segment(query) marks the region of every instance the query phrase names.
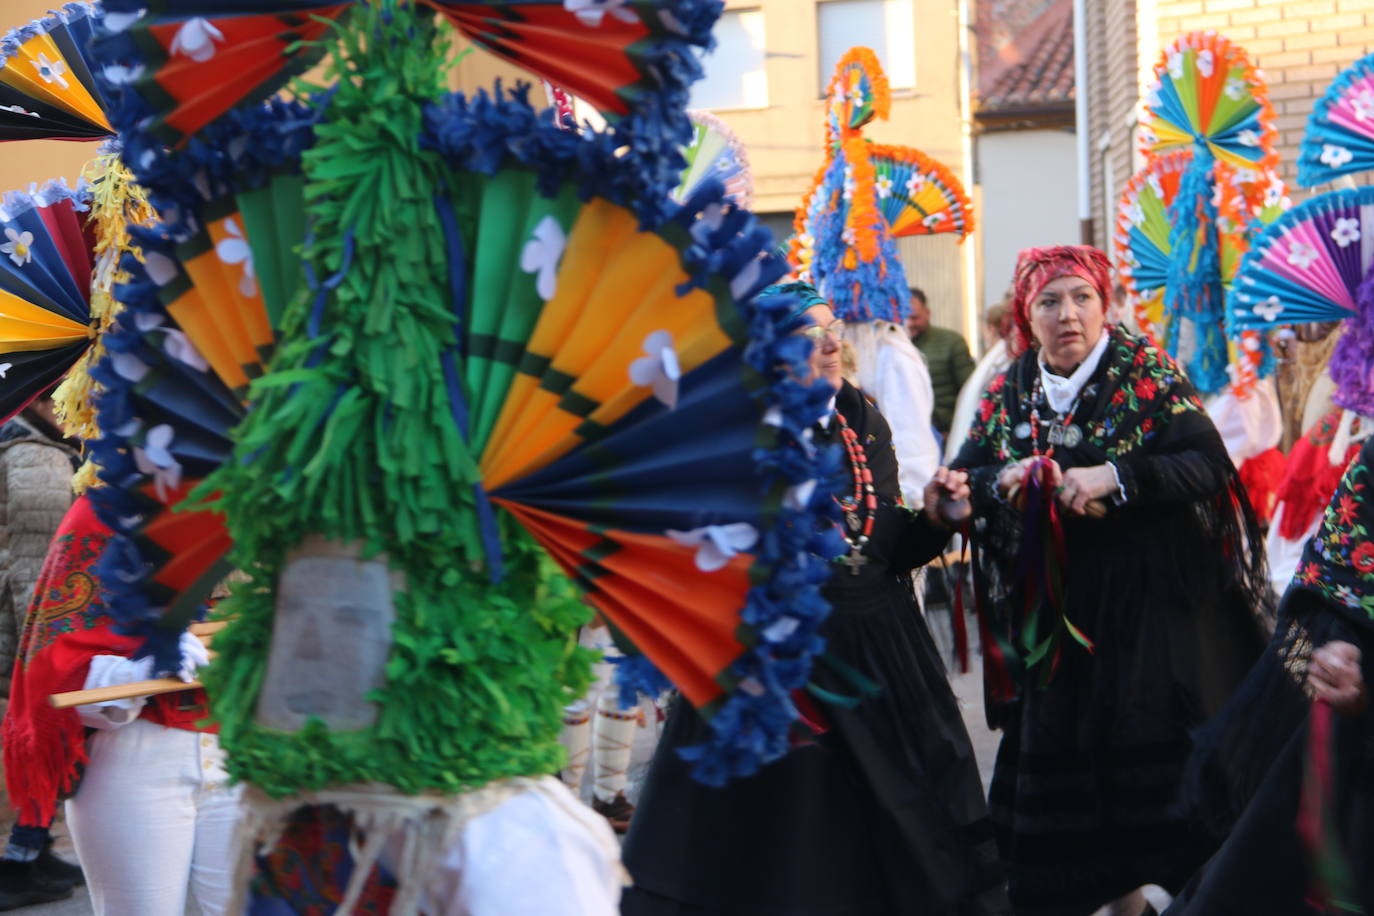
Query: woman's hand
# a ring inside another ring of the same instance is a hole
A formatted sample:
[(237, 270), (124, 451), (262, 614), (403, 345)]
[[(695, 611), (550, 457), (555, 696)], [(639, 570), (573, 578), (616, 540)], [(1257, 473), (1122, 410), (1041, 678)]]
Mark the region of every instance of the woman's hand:
[(1348, 642), (1333, 640), (1314, 651), (1308, 667), (1308, 682), (1312, 687), (1315, 698), (1325, 700), (1337, 711), (1346, 715), (1357, 715), (1363, 712), (1368, 699), (1360, 665), (1362, 656), (1359, 648)]
[(1073, 468), (1064, 473), (1062, 485), (1058, 493), (1059, 502), (1069, 511), (1080, 516), (1088, 514), (1088, 505), (1092, 500), (1106, 498), (1118, 490), (1117, 478), (1110, 466), (1105, 464), (1096, 466), (1083, 468)]
[(971, 492), (968, 482), (968, 474), (963, 471), (940, 467), (923, 491), (923, 513), (926, 517), (942, 527), (949, 527), (948, 521), (940, 510), (941, 502), (957, 502), (969, 499)]
[(1007, 465), (999, 474), (998, 481), (999, 490), (1003, 499), (1008, 499), (1022, 486), (1029, 466), (1041, 461), (1046, 466), (1049, 478), (1047, 482), (1050, 487), (1058, 487), (1063, 479), (1063, 473), (1058, 464), (1051, 459), (1031, 456), (1015, 463)]

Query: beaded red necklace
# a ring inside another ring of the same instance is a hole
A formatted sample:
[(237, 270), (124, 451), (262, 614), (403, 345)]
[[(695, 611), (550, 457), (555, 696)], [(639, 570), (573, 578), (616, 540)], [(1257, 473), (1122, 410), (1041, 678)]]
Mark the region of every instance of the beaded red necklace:
[[(1075, 447), (1081, 440), (1082, 436), (1077, 427), (1073, 426), (1073, 419), (1081, 401), (1082, 389), (1070, 406), (1069, 412), (1060, 420), (1051, 421), (1047, 439), (1047, 449), (1043, 457), (1052, 458), (1057, 445), (1063, 443), (1069, 448)], [(1041, 424), (1038, 406), (1041, 399), (1042, 387), (1040, 375), (1037, 370), (1032, 383), (1030, 419), (1030, 438), (1034, 457), (1042, 457), (1039, 446), (1039, 432)]]
[[(854, 486), (852, 497), (847, 500), (838, 500), (844, 512), (845, 526), (841, 533), (850, 549), (848, 554), (839, 561), (849, 567), (851, 576), (858, 576), (860, 568), (869, 561), (862, 553), (864, 546), (870, 541), (876, 515), (877, 501), (872, 476), (864, 451), (857, 435), (849, 425), (842, 414), (836, 411), (834, 416), (839, 423)], [(858, 537), (851, 537), (851, 530)]]

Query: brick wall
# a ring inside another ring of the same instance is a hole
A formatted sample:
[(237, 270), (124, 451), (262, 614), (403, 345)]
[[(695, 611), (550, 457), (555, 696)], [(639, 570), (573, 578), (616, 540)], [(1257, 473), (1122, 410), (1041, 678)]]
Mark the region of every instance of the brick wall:
[[(1341, 70), (1374, 49), (1374, 0), (1157, 0), (1153, 15), (1160, 48), (1187, 31), (1213, 28), (1244, 47), (1262, 72), (1268, 84), (1280, 137), (1281, 173), (1297, 201), (1305, 198), (1308, 192), (1296, 190), (1296, 159), (1306, 122), (1317, 99)], [(1120, 165), (1120, 181), (1130, 175), (1130, 165)]]

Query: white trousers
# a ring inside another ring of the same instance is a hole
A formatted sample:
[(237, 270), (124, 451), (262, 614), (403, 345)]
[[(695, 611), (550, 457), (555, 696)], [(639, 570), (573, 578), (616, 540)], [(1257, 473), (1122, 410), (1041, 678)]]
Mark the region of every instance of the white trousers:
[(96, 916), (184, 916), (189, 885), (203, 915), (224, 915), (230, 892), (231, 841), (238, 814), (238, 788), (228, 788), (223, 753), (215, 736), (166, 727), (138, 719), (125, 726), (96, 732), (89, 742), (90, 760), (76, 795), (66, 803), (66, 815), (80, 862), (84, 869)]

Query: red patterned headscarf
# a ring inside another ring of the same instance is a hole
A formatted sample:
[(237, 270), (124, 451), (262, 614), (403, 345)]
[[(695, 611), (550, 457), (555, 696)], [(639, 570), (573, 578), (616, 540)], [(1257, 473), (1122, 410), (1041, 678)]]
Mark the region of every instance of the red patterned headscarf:
[(1024, 249), (1019, 252), (1013, 287), (1012, 311), (1016, 327), (1014, 350), (1018, 353), (1023, 352), (1033, 344), (1029, 313), (1030, 304), (1048, 283), (1065, 276), (1079, 276), (1091, 283), (1098, 292), (1105, 312), (1112, 299), (1111, 268), (1107, 256), (1097, 248), (1090, 246), (1054, 246)]

